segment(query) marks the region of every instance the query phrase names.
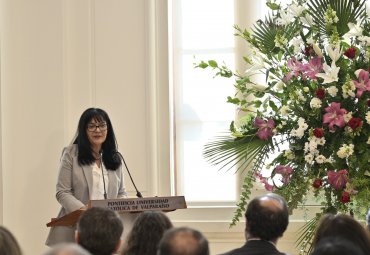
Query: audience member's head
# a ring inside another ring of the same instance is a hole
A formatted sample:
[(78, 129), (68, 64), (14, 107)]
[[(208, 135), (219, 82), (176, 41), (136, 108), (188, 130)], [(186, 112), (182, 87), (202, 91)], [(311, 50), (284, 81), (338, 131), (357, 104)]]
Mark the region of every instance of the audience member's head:
[(92, 255), (89, 252), (77, 244), (73, 243), (61, 243), (52, 247), (45, 253), (42, 255)]
[(289, 214), (286, 202), (284, 198), (276, 194), (271, 193), (257, 197), (250, 201), (247, 207), (245, 215), (246, 221), (246, 234), (248, 239), (253, 238), (257, 238), (268, 241), (276, 242), (283, 234), (287, 228), (289, 221)]
[(178, 228), (173, 228), (166, 231), (163, 236), (159, 244), (158, 251), (157, 255), (209, 255), (209, 247), (207, 239), (198, 231), (190, 228), (184, 227)]
[(163, 235), (165, 231), (173, 227), (172, 223), (167, 216), (163, 213), (159, 211), (146, 211), (141, 213), (135, 221), (131, 231), (129, 234), (123, 250), (122, 254), (127, 255), (155, 255), (159, 242)]
[(370, 241), (369, 234), (361, 224), (352, 217), (347, 215), (341, 214), (336, 215), (330, 214), (325, 214), (322, 218), (318, 224), (315, 234), (313, 242), (313, 247), (316, 247), (321, 240), (328, 237), (341, 238), (348, 241), (354, 243), (358, 247), (366, 254), (370, 254)]
[(120, 248), (121, 242), (121, 236), (123, 232), (123, 225), (119, 215), (115, 212), (109, 209), (105, 208), (94, 207), (86, 210), (82, 215), (79, 220), (77, 225), (76, 238), (77, 243), (94, 255), (110, 255), (115, 252)]
[(22, 253), (19, 245), (17, 241), (13, 235), (9, 230), (2, 226), (0, 226), (0, 254), (13, 255), (21, 255)]
[(318, 242), (313, 251), (310, 255), (365, 255), (365, 253), (358, 247), (353, 242), (346, 240), (342, 238), (338, 238), (328, 237), (329, 238), (324, 238)]

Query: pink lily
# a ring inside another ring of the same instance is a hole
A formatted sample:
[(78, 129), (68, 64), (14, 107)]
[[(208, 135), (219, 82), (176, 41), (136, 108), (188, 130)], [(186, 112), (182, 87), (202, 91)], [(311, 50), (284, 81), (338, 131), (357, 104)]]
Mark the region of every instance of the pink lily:
[(270, 136), (271, 138), (273, 134), (272, 130), (275, 128), (275, 124), (273, 120), (271, 119), (269, 119), (266, 121), (260, 118), (256, 117), (254, 125), (255, 126), (259, 128), (256, 134), (261, 140), (267, 140)]
[(281, 174), (283, 178), (282, 177), (282, 182), (285, 184), (287, 184), (290, 180), (291, 175), (293, 171), (293, 169), (289, 166), (281, 165), (277, 165), (275, 169), (276, 173)]
[(370, 91), (370, 87), (369, 72), (368, 72), (364, 70), (360, 70), (359, 74), (358, 75), (358, 81), (354, 80), (353, 81), (357, 89), (356, 97), (361, 97), (362, 93), (366, 91)]
[(341, 128), (345, 126), (344, 114), (348, 113), (346, 112), (348, 111), (342, 108), (341, 107), (340, 109), (341, 105), (340, 103), (332, 102), (331, 105), (325, 108), (326, 113), (324, 114), (323, 118), (323, 122), (324, 124), (329, 123), (329, 129), (332, 130), (334, 129), (334, 125), (335, 125)]
[(327, 175), (329, 184), (335, 189), (338, 190), (345, 188), (348, 181), (348, 171), (345, 169), (341, 170), (337, 171), (339, 172), (330, 171), (329, 170)]
[(285, 80), (286, 81), (290, 80), (292, 76), (298, 77), (302, 68), (302, 64), (294, 57), (293, 57), (287, 61), (287, 66), (291, 71), (286, 75)]
[(303, 65), (302, 68), (303, 73), (308, 77), (313, 80), (315, 80), (317, 79), (316, 74), (320, 73), (323, 69), (322, 59), (319, 57), (315, 57), (311, 59), (310, 59), (309, 63)]

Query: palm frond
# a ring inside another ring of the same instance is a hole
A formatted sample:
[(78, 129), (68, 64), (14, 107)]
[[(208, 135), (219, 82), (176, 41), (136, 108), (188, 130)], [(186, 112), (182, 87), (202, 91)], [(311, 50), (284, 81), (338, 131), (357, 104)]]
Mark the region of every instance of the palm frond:
[(317, 225), (322, 215), (323, 214), (318, 213), (316, 216), (307, 222), (299, 229), (297, 234), (299, 235), (295, 243), (296, 243), (296, 247), (299, 249), (302, 254), (310, 254), (313, 248), (312, 243), (313, 245), (313, 239)]
[(208, 143), (204, 146), (203, 155), (206, 160), (211, 164), (219, 166), (219, 170), (226, 168), (227, 171), (232, 169), (236, 166), (236, 171), (241, 170), (248, 168), (256, 157), (269, 147), (270, 143), (269, 141), (265, 141), (258, 139), (254, 136), (249, 136), (241, 138), (234, 138), (230, 136), (218, 136), (212, 141)]
[(349, 31), (348, 23), (355, 23), (362, 22), (362, 20), (366, 11), (365, 0), (311, 0), (308, 2), (309, 12), (312, 17), (313, 17), (314, 25), (320, 34), (321, 38), (328, 38), (327, 24), (325, 22), (325, 13), (329, 6), (336, 12), (337, 17), (341, 17), (336, 24), (336, 28), (339, 36), (342, 36)]

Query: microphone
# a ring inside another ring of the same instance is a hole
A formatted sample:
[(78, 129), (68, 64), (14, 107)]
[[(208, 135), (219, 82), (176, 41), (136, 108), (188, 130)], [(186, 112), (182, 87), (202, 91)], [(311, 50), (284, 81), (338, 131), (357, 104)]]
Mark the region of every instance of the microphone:
[(128, 173), (131, 180), (131, 182), (133, 185), (136, 191), (136, 196), (139, 198), (143, 198), (142, 194), (141, 193), (137, 188), (132, 177), (130, 172), (125, 161), (123, 156), (119, 151), (115, 151), (115, 153), (119, 155), (119, 156), (122, 160)]
[(103, 167), (103, 152), (101, 149), (100, 154), (100, 166), (103, 180), (104, 192), (104, 199), (107, 199), (107, 196), (106, 187), (104, 174)]

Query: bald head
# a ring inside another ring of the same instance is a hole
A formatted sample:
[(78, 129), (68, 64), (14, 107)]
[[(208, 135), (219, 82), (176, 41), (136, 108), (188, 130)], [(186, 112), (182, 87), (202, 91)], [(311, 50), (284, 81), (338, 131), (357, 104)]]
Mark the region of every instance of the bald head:
[(208, 242), (206, 238), (198, 231), (190, 228), (184, 227), (179, 228), (174, 228), (166, 231), (159, 245), (159, 249), (158, 254), (161, 255), (209, 255), (209, 251)]
[(277, 239), (282, 236), (286, 229), (288, 225), (289, 219), (289, 215), (287, 206), (285, 201), (282, 197), (274, 193), (270, 193), (265, 195), (257, 197), (250, 201), (247, 208), (245, 216), (246, 218), (246, 231), (249, 238), (260, 238), (264, 240), (276, 242)]

